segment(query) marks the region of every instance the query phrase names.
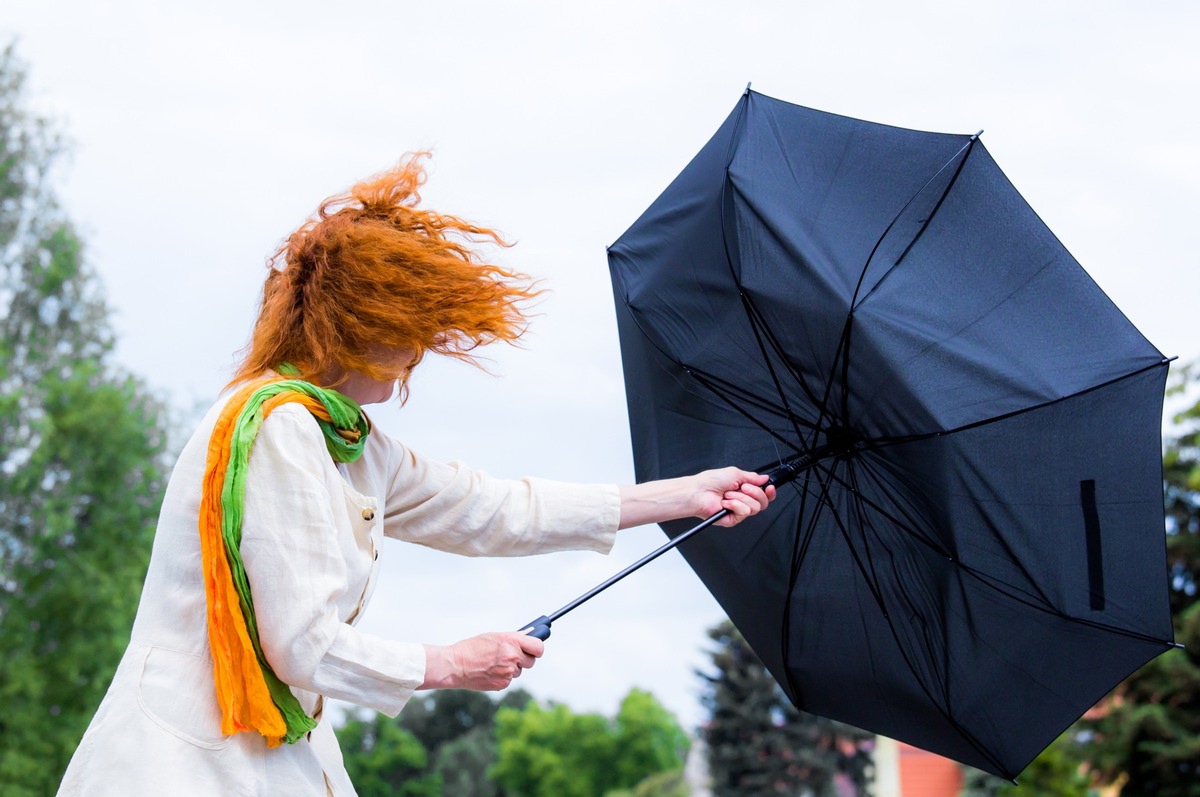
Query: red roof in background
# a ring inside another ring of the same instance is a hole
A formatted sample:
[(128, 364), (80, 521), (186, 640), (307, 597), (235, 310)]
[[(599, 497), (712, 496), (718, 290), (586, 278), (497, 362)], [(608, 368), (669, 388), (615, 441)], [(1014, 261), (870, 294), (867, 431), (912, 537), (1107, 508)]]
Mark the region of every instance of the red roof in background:
[(904, 797), (958, 797), (963, 787), (963, 775), (961, 767), (954, 761), (901, 742), (898, 746), (901, 792)]

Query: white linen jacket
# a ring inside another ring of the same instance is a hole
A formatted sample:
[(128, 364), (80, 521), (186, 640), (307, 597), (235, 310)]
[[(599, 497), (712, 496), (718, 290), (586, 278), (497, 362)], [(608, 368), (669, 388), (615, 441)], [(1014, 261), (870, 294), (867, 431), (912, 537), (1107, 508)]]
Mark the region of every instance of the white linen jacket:
[[(620, 518), (616, 486), (567, 484), (538, 479), (498, 480), (459, 464), (427, 461), (375, 428), (360, 459), (338, 466), (328, 454), (320, 428), (306, 409), (291, 403), (275, 410), (263, 424), (249, 459), (241, 551), (250, 583), (264, 653), (278, 676), (290, 685), (308, 714), (319, 717), (324, 697), (341, 699), (394, 717), (424, 679), (424, 647), (363, 634), (354, 627), (372, 593), (383, 535), (465, 555), (511, 556), (571, 549), (609, 550)], [(222, 735), (209, 646), (197, 519), (208, 440), (221, 404), (210, 411), (181, 454), (167, 488), (131, 640), (108, 691), (74, 755), (60, 787), (60, 796), (137, 795), (240, 796), (354, 795), (329, 721), (323, 721), (299, 743), (270, 749), (256, 732)]]

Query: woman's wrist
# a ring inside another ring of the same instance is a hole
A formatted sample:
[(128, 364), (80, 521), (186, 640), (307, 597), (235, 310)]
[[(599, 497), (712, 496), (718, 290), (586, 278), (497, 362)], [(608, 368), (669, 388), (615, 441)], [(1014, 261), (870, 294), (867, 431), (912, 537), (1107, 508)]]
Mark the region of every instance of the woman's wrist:
[(424, 679), (418, 690), (454, 688), (457, 683), (460, 669), (452, 646), (441, 646), (425, 644), (426, 666)]

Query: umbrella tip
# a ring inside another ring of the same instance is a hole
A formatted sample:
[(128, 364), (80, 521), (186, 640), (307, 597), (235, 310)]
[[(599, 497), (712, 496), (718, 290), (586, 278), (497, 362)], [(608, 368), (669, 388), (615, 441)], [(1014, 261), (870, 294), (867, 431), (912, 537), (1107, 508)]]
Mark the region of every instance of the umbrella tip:
[(746, 86), (744, 94), (749, 94), (751, 90), (751, 82), (748, 82)]
[(984, 130), (980, 129), (977, 133), (970, 137), (970, 140), (973, 141), (977, 139), (983, 134)]

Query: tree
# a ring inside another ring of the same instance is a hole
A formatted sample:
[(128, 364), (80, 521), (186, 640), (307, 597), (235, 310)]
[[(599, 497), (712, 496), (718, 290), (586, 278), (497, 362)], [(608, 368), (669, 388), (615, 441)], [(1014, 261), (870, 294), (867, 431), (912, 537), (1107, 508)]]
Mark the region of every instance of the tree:
[(438, 752), (434, 770), (443, 783), (443, 793), (455, 797), (495, 797), (499, 791), (489, 776), (489, 772), (496, 759), (496, 744), (493, 729), (490, 725), (486, 727), (478, 727), (444, 744)]
[(749, 797), (784, 794), (831, 797), (837, 793), (835, 781), (840, 774), (848, 778), (859, 794), (867, 794), (873, 735), (844, 724), (796, 710), (735, 627), (727, 620), (709, 630), (709, 636), (719, 645), (711, 654), (716, 673), (699, 673), (708, 685), (702, 702), (712, 715), (703, 732), (708, 748), (713, 791), (717, 797)]
[(492, 771), (493, 780), (507, 793), (524, 797), (596, 797), (619, 787), (611, 766), (614, 756), (614, 742), (608, 721), (599, 714), (575, 714), (562, 703), (543, 710), (535, 701), (519, 712), (511, 709), (499, 710), (496, 717), (497, 761)]
[(615, 773), (619, 783), (635, 785), (651, 774), (681, 771), (686, 758), (689, 746), (689, 740), (674, 718), (649, 692), (633, 689), (623, 699), (615, 720)]
[(421, 743), (412, 733), (399, 727), (395, 722), (385, 716), (377, 714), (367, 719), (356, 719), (346, 723), (337, 733), (347, 771), (360, 797), (441, 797), (441, 782), (437, 775), (428, 772), (428, 753)]
[(651, 695), (634, 689), (623, 701), (617, 717), (611, 721), (598, 714), (574, 714), (565, 704), (544, 708), (532, 702), (522, 710), (501, 707), (496, 713), (497, 758), (491, 777), (505, 793), (525, 797), (600, 797), (616, 791), (630, 789), (656, 773), (682, 770), (687, 739), (673, 718)]
[(439, 690), (434, 692), (413, 697), (396, 720), (399, 726), (412, 733), (432, 756), (445, 744), (477, 728), (491, 728), (497, 704), (484, 693), (470, 690)]
[(498, 703), (483, 693), (466, 690), (442, 690), (413, 697), (395, 719), (360, 711), (337, 731), (348, 770), (361, 795), (395, 793), (419, 795), (444, 793), (460, 797), (495, 797), (497, 790), (488, 773), (497, 758), (493, 719), (498, 708), (509, 707), (519, 710), (532, 701), (532, 696), (522, 688), (508, 691)]
[(635, 786), (632, 790), (621, 790), (609, 793), (606, 797), (689, 797), (690, 792), (683, 770), (656, 773), (648, 777)]
[(1085, 759), (1087, 747), (1080, 739), (1084, 736), (1077, 726), (1072, 726), (1045, 749), (1019, 774), (1016, 785), (1010, 781), (964, 765), (965, 782), (962, 797), (1089, 797), (1092, 793)]
[(0, 781), (9, 795), (52, 795), (78, 740), (105, 691), (126, 643), (149, 555), (151, 538), (164, 484), (165, 412), (142, 384), (111, 366), (112, 335), (98, 285), (84, 262), (81, 242), (56, 202), (49, 183), (50, 169), (62, 149), (49, 124), (24, 107), (25, 70), (9, 45), (0, 56), (0, 633), (5, 653), (0, 659)]
[[(1166, 501), (1168, 566), (1171, 583), (1170, 597), (1173, 616), (1180, 617), (1200, 600), (1200, 400), (1175, 415), (1173, 420), (1179, 436), (1168, 439), (1164, 459), (1164, 482)], [(1168, 391), (1168, 396), (1182, 398), (1195, 391), (1200, 382), (1200, 363), (1193, 364), (1179, 370)]]

